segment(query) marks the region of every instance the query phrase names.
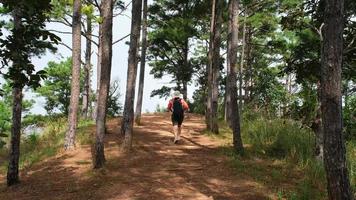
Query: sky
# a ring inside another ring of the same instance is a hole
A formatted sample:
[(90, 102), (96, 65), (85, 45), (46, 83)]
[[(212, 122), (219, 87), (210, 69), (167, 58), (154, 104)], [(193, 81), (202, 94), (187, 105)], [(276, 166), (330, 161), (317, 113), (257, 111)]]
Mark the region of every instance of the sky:
[[(130, 41), (128, 36), (126, 39), (118, 43), (113, 46), (112, 69), (111, 80), (120, 80), (120, 91), (122, 95), (120, 101), (124, 104), (125, 93), (126, 89), (128, 58), (128, 52), (129, 46), (125, 43)], [(150, 68), (147, 62), (146, 61), (144, 96), (142, 112), (153, 112), (157, 105), (166, 106), (167, 100), (156, 97), (149, 97), (152, 90), (161, 88), (164, 85), (169, 85), (170, 80), (169, 76), (166, 76), (161, 79), (154, 79), (152, 75), (149, 74)], [(113, 42), (125, 36), (130, 33), (131, 19), (130, 20), (131, 12), (131, 7), (129, 6), (127, 10), (122, 15), (115, 18), (113, 24)], [(59, 45), (57, 53), (53, 54), (49, 52), (39, 58), (33, 58), (33, 62), (37, 70), (43, 69), (49, 61), (53, 61), (58, 62), (66, 58), (71, 56), (71, 52), (66, 46)], [(29, 99), (33, 98), (37, 101), (31, 112), (35, 114), (45, 114), (44, 105), (45, 102), (43, 98), (36, 97), (37, 95), (27, 91), (25, 98)], [(91, 79), (92, 84), (91, 86), (95, 91), (96, 85), (96, 70), (97, 56), (96, 57), (97, 48), (93, 43), (93, 50), (94, 52), (92, 56), (93, 72)], [(58, 23), (50, 23), (46, 25), (48, 29), (64, 31), (65, 32), (70, 32), (72, 28), (70, 28)], [(72, 39), (70, 34), (56, 34), (63, 40), (61, 41), (71, 47)], [(188, 98), (192, 97), (194, 86), (188, 86)], [(82, 57), (84, 60), (85, 39), (86, 38), (82, 37)], [(126, 0), (124, 5), (126, 5), (131, 1)], [(139, 73), (137, 76), (137, 83), (138, 81)], [(140, 71), (138, 65), (138, 73)], [(149, 1), (149, 3), (153, 1)], [(137, 87), (136, 92), (137, 94)]]

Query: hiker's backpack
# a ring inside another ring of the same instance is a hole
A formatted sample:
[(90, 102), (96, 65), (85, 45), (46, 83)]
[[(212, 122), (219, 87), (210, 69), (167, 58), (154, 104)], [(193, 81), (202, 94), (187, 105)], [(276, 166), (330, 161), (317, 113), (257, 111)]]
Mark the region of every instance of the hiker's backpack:
[(179, 98), (174, 98), (173, 101), (173, 115), (178, 116), (180, 116), (184, 114), (183, 105), (182, 107), (181, 99)]

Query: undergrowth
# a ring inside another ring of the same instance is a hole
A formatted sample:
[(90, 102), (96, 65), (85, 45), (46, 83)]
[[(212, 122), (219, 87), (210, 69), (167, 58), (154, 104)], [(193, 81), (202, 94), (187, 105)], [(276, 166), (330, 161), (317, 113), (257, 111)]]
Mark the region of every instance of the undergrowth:
[[(67, 128), (67, 118), (50, 118), (43, 121), (39, 123), (44, 125), (43, 133), (34, 133), (26, 137), (22, 137), (20, 147), (20, 162), (19, 164), (20, 170), (25, 168), (30, 167), (34, 164), (47, 158), (55, 155), (64, 147), (64, 142), (65, 132)], [(86, 120), (87, 121), (80, 121), (78, 125), (77, 136), (76, 134), (78, 144), (89, 144), (91, 139), (90, 134), (84, 128), (94, 124), (92, 123), (94, 122)], [(5, 158), (4, 158), (7, 154), (7, 148), (2, 148), (4, 149), (0, 149), (0, 156), (5, 160), (1, 165), (0, 172), (5, 173), (7, 169), (7, 162)]]
[[(241, 128), (242, 139), (245, 147), (245, 153), (242, 157), (234, 151), (231, 144), (232, 138), (231, 131), (225, 122), (219, 123), (219, 134), (216, 135), (207, 131), (205, 133), (212, 137), (222, 140), (225, 145), (221, 147), (221, 153), (230, 157), (230, 162), (231, 166), (237, 174), (246, 174), (273, 191), (275, 195), (270, 198), (297, 200), (315, 200), (327, 198), (325, 173), (324, 168), (322, 163), (314, 158), (313, 151), (315, 140), (314, 135), (310, 129), (304, 127), (296, 121), (283, 119), (266, 119), (262, 116), (254, 116), (245, 116)], [(348, 166), (351, 183), (355, 194), (356, 184), (356, 141), (351, 141), (347, 143), (347, 152)]]

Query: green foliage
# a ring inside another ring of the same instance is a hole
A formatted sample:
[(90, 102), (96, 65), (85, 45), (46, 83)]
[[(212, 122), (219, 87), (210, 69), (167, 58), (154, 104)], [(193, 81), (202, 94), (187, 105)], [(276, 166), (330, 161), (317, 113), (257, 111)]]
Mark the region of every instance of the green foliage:
[[(12, 90), (11, 86), (9, 82), (5, 82), (2, 86), (1, 90), (3, 91), (2, 96), (0, 96), (0, 150), (6, 143), (6, 139), (5, 139), (9, 134), (11, 129), (11, 125), (12, 109), (11, 111), (12, 103)], [(24, 121), (23, 119), (24, 127), (26, 127), (26, 119), (29, 114), (29, 110), (33, 107), (34, 102), (33, 100), (29, 100), (23, 99), (22, 103), (23, 109)]]
[(281, 105), (281, 103), (286, 101), (287, 92), (284, 86), (279, 82), (277, 78), (279, 73), (279, 70), (275, 68), (267, 68), (263, 69), (260, 69), (257, 73), (256, 81), (254, 87), (253, 91), (253, 95), (254, 99), (252, 101), (253, 104), (265, 108), (265, 109), (269, 115), (273, 113), (277, 113), (278, 110)]
[(123, 107), (122, 103), (119, 100), (122, 94), (120, 93), (119, 82), (117, 79), (110, 84), (110, 89), (107, 104), (107, 115), (111, 117), (116, 117), (120, 115), (122, 113)]
[[(47, 77), (45, 81), (43, 82), (43, 86), (39, 88), (35, 91), (41, 96), (45, 98), (45, 103), (44, 107), (48, 114), (52, 114), (57, 111), (59, 111), (64, 114), (68, 114), (68, 112), (70, 101), (70, 92), (71, 88), (70, 81), (71, 77), (72, 61), (71, 57), (67, 59), (58, 63), (54, 62), (49, 62), (47, 67), (44, 68), (44, 71), (46, 71)], [(81, 75), (81, 87), (84, 83), (82, 72)]]
[(356, 95), (354, 95), (346, 99), (345, 106), (343, 110), (343, 116), (344, 122), (343, 120), (344, 126), (344, 133), (346, 137), (346, 139), (351, 140), (356, 140)]
[[(279, 199), (326, 199), (326, 183), (324, 169), (323, 165), (315, 159), (313, 154), (314, 136), (310, 129), (302, 127), (300, 123), (290, 120), (285, 120), (276, 118), (268, 120), (263, 114), (253, 111), (245, 111), (243, 117), (241, 133), (246, 151), (245, 155), (241, 156), (234, 151), (231, 144), (232, 138), (232, 132), (225, 122), (220, 124), (220, 135), (211, 134), (212, 137), (219, 138), (228, 146), (221, 146), (221, 152), (230, 158), (230, 163), (236, 173), (250, 176), (259, 183), (275, 191), (276, 195)], [(353, 148), (348, 144), (348, 158), (353, 164), (356, 160), (352, 155)], [(356, 177), (353, 173), (352, 177)], [(289, 186), (285, 185), (292, 184)]]
[(200, 35), (201, 22), (205, 20), (205, 11), (208, 9), (206, 1), (178, 0), (160, 0), (154, 2), (149, 9), (149, 26), (151, 31), (148, 34), (149, 45), (148, 54), (149, 64), (152, 68), (150, 73), (154, 75), (155, 78), (161, 78), (165, 75), (170, 75), (173, 86), (166, 86), (152, 92), (151, 96), (159, 95), (162, 97), (167, 96), (168, 89), (178, 90), (183, 92), (184, 86), (191, 82), (193, 74), (196, 69), (192, 58), (188, 56), (190, 47), (192, 46), (190, 40)]
[(35, 67), (30, 61), (31, 56), (40, 55), (44, 53), (47, 49), (52, 51), (56, 50), (52, 43), (58, 44), (60, 38), (46, 30), (45, 29), (45, 23), (48, 19), (47, 13), (51, 10), (50, 0), (35, 0), (31, 1), (23, 0), (14, 1), (10, 0), (2, 1), (2, 6), (9, 12), (5, 14), (15, 13), (15, 16), (18, 17), (21, 23), (11, 29), (9, 35), (4, 38), (0, 38), (0, 52), (1, 64), (8, 67), (11, 62), (11, 64), (4, 76), (6, 80), (11, 80), (11, 84), (17, 87), (22, 88), (26, 85), (37, 88), (41, 79), (45, 78), (45, 72), (41, 70), (42, 71), (35, 72)]

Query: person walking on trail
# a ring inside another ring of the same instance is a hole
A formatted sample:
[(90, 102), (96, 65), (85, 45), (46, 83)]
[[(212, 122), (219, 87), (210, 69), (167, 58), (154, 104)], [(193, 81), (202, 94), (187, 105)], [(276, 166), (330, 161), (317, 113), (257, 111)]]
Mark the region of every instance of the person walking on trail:
[(181, 126), (183, 122), (184, 118), (184, 112), (189, 110), (189, 107), (185, 100), (181, 98), (181, 95), (179, 91), (175, 91), (174, 93), (173, 91), (172, 99), (169, 101), (168, 106), (168, 111), (172, 112), (172, 116), (171, 116), (173, 127), (174, 139), (174, 143), (177, 144), (180, 139), (181, 131)]

